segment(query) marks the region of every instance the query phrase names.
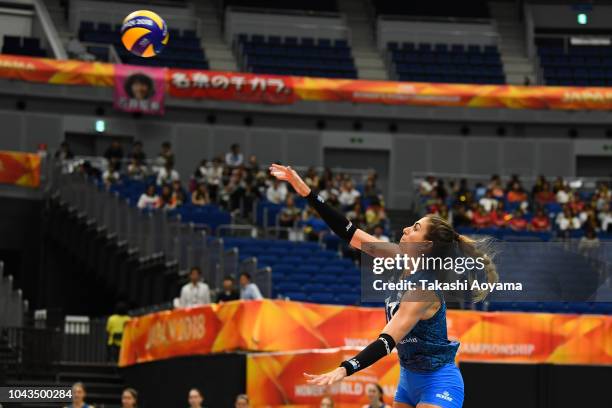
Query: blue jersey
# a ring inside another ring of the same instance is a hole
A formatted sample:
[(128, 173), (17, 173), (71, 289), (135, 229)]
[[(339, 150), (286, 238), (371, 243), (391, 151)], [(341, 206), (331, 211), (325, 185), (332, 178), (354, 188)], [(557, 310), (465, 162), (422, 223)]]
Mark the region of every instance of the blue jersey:
[[(429, 372), (437, 370), (450, 363), (454, 363), (456, 353), (459, 346), (459, 342), (448, 340), (447, 335), (446, 312), (446, 305), (441, 294), (437, 293), (441, 303), (439, 310), (430, 318), (426, 320), (420, 320), (413, 328), (396, 346), (398, 353), (401, 367), (417, 372)], [(386, 318), (388, 322), (399, 308), (402, 294), (398, 292), (396, 298), (390, 297), (386, 299)]]

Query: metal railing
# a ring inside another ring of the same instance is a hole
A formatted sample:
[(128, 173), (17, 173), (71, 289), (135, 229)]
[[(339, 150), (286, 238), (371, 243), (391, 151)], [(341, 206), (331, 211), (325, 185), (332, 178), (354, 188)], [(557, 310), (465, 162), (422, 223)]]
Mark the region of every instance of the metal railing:
[(5, 339), (6, 345), (15, 359), (15, 363), (21, 366), (34, 365), (46, 365), (64, 362), (93, 363), (101, 363), (110, 362), (106, 344), (107, 344), (106, 321), (102, 319), (77, 323), (71, 323), (63, 327), (48, 328), (28, 327), (6, 327), (0, 328), (0, 336)]

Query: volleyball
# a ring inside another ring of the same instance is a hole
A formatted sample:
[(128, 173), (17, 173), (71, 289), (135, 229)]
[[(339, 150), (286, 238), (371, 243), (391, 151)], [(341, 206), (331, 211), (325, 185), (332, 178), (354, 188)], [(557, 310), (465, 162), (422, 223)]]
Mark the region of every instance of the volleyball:
[(124, 19), (121, 30), (121, 40), (126, 49), (137, 56), (148, 58), (153, 57), (161, 53), (164, 47), (168, 43), (169, 39), (168, 29), (164, 20), (157, 14), (148, 10), (139, 10), (131, 13)]

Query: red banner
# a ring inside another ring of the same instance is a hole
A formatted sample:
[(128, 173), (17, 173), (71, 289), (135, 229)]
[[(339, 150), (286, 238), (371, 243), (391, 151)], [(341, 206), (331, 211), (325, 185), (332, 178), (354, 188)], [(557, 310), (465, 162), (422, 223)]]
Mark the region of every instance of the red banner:
[[(169, 69), (165, 80), (170, 96), (187, 99), (209, 99), (256, 103), (290, 104), (299, 101), (340, 101), (344, 102), (426, 106), (482, 107), (518, 109), (599, 110), (612, 110), (612, 88), (594, 87), (524, 86), (426, 83), (316, 78), (191, 70)], [(103, 63), (92, 63), (77, 61), (65, 61), (6, 55), (0, 55), (0, 78), (15, 79), (34, 82), (99, 86), (114, 86), (115, 65)]]
[(243, 102), (260, 102), (276, 104), (284, 104), (293, 103), (296, 99), (293, 89), (293, 77), (265, 75), (242, 73), (170, 69), (168, 70), (169, 95), (180, 98), (227, 100)]
[(0, 153), (0, 183), (11, 184), (29, 187), (38, 187), (40, 184), (40, 168), (41, 160), (39, 154), (4, 151)]
[[(384, 311), (380, 308), (368, 308), (326, 305), (276, 300), (233, 302), (157, 313), (134, 319), (128, 323), (123, 339), (120, 361), (122, 366), (176, 356), (240, 350), (261, 351), (285, 351), (350, 346), (365, 346), (380, 333), (385, 324)], [(458, 357), (459, 361), (479, 361), (575, 364), (612, 364), (612, 316), (533, 313), (493, 313), (450, 310), (447, 316), (449, 337), (461, 341)]]
[(138, 112), (146, 114), (162, 115), (164, 111), (165, 85), (165, 69), (127, 65), (115, 65), (114, 108), (126, 112)]

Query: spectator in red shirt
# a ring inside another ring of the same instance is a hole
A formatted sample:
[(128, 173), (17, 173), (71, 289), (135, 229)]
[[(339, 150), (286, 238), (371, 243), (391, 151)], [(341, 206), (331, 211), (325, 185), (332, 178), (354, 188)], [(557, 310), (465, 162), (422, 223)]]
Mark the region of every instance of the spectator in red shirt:
[(580, 199), (577, 193), (573, 192), (570, 196), (568, 204), (568, 206), (574, 214), (577, 214), (581, 212), (584, 208), (584, 204)]
[(473, 225), (477, 228), (485, 228), (489, 226), (491, 222), (490, 214), (485, 211), (482, 205), (479, 205), (477, 209), (473, 213), (472, 217), (472, 221)]
[(511, 218), (504, 210), (502, 205), (501, 204), (497, 206), (497, 208), (491, 214), (491, 225), (500, 228), (506, 228), (508, 220)]
[(549, 218), (542, 209), (538, 209), (535, 215), (532, 219), (530, 225), (530, 229), (537, 232), (548, 231), (550, 230), (550, 222)]
[(491, 191), (494, 198), (500, 199), (504, 197), (504, 192), (501, 181), (499, 175), (493, 175), (489, 183), (488, 188)]
[(526, 219), (524, 217), (523, 211), (519, 209), (515, 211), (511, 219), (509, 220), (508, 225), (513, 231), (523, 231), (527, 229), (528, 223)]
[(535, 199), (538, 204), (542, 205), (555, 202), (556, 200), (556, 194), (552, 191), (549, 183), (545, 182), (541, 187), (539, 192), (535, 193)]
[(522, 188), (519, 182), (514, 182), (512, 185), (512, 189), (508, 192), (507, 197), (508, 202), (522, 202), (527, 201), (528, 198), (526, 193), (525, 192)]

